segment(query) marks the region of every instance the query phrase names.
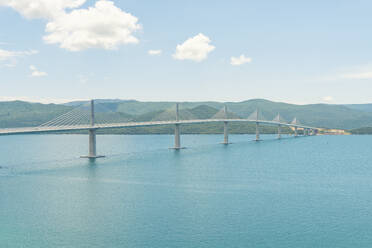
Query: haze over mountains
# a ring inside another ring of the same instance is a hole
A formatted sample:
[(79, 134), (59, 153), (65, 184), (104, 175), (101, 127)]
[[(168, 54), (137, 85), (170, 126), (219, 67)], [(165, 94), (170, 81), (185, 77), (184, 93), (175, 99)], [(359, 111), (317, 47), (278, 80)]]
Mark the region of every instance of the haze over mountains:
[[(346, 129), (352, 129), (372, 126), (372, 104), (333, 105), (324, 104), (297, 105), (278, 102), (274, 102), (262, 99), (254, 99), (241, 102), (180, 102), (180, 111), (181, 119), (207, 119), (213, 117), (222, 109), (225, 104), (228, 107), (230, 118), (246, 118), (258, 108), (266, 120), (272, 120), (279, 112), (283, 118), (289, 122), (295, 117), (303, 124), (319, 127)], [(87, 103), (83, 101), (66, 103), (67, 104), (50, 104), (32, 103), (20, 101), (13, 101), (9, 102), (0, 102), (0, 128), (30, 126), (37, 126), (77, 107)], [(169, 120), (174, 119), (174, 107), (177, 102), (143, 102), (132, 100), (112, 100), (96, 100), (96, 106), (97, 116), (106, 116), (114, 117), (123, 121), (136, 121)]]

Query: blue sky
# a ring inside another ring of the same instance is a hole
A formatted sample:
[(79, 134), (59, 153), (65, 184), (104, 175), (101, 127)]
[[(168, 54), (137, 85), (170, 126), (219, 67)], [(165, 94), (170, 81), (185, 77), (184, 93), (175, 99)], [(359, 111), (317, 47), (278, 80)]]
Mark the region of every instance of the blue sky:
[(238, 101), (259, 98), (302, 104), (311, 103), (363, 103), (372, 102), (372, 14), (372, 1), (238, 1), (222, 1), (130, 0), (126, 1), (88, 0), (0, 0), (0, 100), (20, 99), (47, 102), (60, 102), (78, 99), (103, 98), (114, 98), (159, 101), (197, 101), (201, 100)]

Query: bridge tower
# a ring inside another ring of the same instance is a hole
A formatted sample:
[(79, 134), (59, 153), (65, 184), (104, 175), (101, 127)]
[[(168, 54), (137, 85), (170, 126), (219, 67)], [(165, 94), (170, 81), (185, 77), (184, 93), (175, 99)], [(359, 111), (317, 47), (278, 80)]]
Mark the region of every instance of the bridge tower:
[(229, 144), (228, 137), (228, 121), (226, 121), (228, 117), (227, 112), (227, 107), (225, 104), (224, 109), (224, 119), (225, 117), (224, 126), (224, 141), (225, 142), (221, 143), (226, 145)]
[(259, 112), (257, 108), (256, 113), (256, 136), (255, 141), (260, 141), (259, 125), (258, 118), (259, 120)]
[(298, 135), (298, 125), (300, 124), (296, 117), (295, 117), (291, 123), (292, 124), (294, 125), (294, 137), (297, 137)]
[[(175, 135), (174, 133), (175, 138), (175, 142), (174, 149), (178, 150), (181, 149), (180, 138), (180, 125), (181, 124), (177, 123), (175, 125)], [(179, 105), (177, 102), (176, 107), (176, 122), (179, 122)]]
[(84, 156), (80, 156), (82, 157), (85, 158), (96, 159), (94, 158), (105, 157), (96, 154), (96, 128), (94, 128), (95, 122), (94, 102), (94, 100), (91, 100), (90, 103), (90, 126), (93, 127), (89, 129), (89, 151), (88, 155)]
[(279, 124), (278, 123), (277, 134), (277, 138), (280, 139), (281, 139), (281, 124), (280, 124), (282, 121), (282, 119), (279, 112), (277, 115), (273, 120), (274, 122), (278, 122)]

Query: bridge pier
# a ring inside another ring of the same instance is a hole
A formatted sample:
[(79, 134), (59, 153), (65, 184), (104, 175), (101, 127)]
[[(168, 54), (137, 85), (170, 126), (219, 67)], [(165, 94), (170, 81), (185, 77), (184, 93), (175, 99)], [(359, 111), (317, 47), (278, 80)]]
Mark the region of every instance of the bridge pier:
[(228, 137), (228, 123), (226, 120), (224, 123), (224, 140), (222, 144), (227, 145), (229, 144)]
[[(224, 140), (222, 144), (226, 145), (230, 144), (228, 140), (228, 121), (224, 121)], [(224, 115), (225, 119), (228, 119), (227, 108), (226, 104), (224, 107)]]
[(278, 134), (277, 138), (280, 139), (281, 139), (281, 125), (278, 125)]
[[(171, 149), (180, 150), (178, 149), (183, 149), (183, 147), (181, 147), (180, 130), (180, 124), (178, 123), (176, 125), (175, 123), (175, 135), (174, 133), (175, 139), (175, 143), (173, 148)], [(176, 107), (176, 119), (177, 123), (179, 120), (179, 105), (177, 102)]]
[(94, 113), (94, 100), (91, 100), (91, 112), (90, 119), (92, 128), (90, 129), (89, 130), (89, 151), (88, 155), (82, 156), (80, 157), (85, 158), (93, 159), (97, 158), (104, 157), (104, 156), (96, 154), (96, 129), (92, 127), (94, 127), (94, 122), (95, 118)]
[(259, 125), (259, 124), (260, 123), (256, 122), (256, 136), (255, 141), (260, 141)]
[(180, 140), (180, 124), (176, 124), (175, 127), (175, 132), (174, 137), (175, 135), (175, 140), (174, 149), (179, 150), (177, 149), (181, 149)]
[(89, 132), (89, 155), (87, 156), (92, 157), (96, 157), (96, 130), (94, 129), (90, 129)]
[(294, 136), (297, 137), (298, 135), (297, 126), (295, 126), (294, 129), (295, 133)]

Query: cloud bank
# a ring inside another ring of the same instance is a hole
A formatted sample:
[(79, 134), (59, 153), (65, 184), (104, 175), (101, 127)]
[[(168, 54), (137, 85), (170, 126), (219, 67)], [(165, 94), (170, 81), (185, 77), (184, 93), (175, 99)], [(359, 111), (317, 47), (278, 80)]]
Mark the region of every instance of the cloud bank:
[[(100, 0), (96, 1), (95, 5), (86, 9), (76, 9), (83, 5), (86, 0), (35, 0), (31, 1), (27, 0), (0, 0), (0, 5), (11, 7), (27, 18), (42, 18), (48, 20), (45, 30), (47, 34), (43, 38), (46, 43), (51, 44), (57, 44), (62, 48), (71, 51), (79, 51), (91, 48), (114, 49), (121, 45), (131, 44), (135, 44), (140, 41), (132, 34), (139, 30), (143, 27), (138, 22), (138, 18), (126, 12), (115, 6), (114, 2), (106, 0)], [(66, 9), (72, 10), (66, 13)]]
[(7, 6), (13, 8), (23, 16), (28, 19), (43, 18), (48, 19), (52, 19), (64, 12), (65, 9), (70, 9), (77, 8), (84, 4), (87, 0), (27, 0), (0, 0), (0, 5)]
[(372, 79), (372, 71), (370, 71), (366, 72), (355, 73), (345, 74), (341, 76), (341, 77), (345, 79)]

